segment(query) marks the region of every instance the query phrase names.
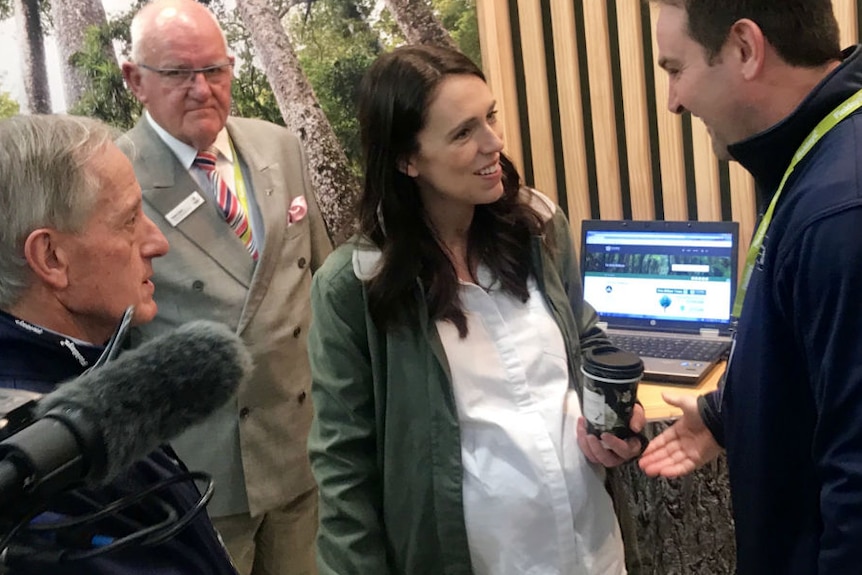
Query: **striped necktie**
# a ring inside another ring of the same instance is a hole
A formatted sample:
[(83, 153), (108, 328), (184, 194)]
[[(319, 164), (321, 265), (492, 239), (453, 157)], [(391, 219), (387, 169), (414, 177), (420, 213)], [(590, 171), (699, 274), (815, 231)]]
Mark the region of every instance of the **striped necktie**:
[(218, 151), (213, 147), (204, 151), (199, 151), (193, 163), (194, 166), (204, 171), (212, 187), (212, 191), (221, 212), (230, 227), (243, 242), (254, 260), (257, 261), (259, 255), (248, 217), (241, 203), (236, 195), (226, 184), (216, 168)]

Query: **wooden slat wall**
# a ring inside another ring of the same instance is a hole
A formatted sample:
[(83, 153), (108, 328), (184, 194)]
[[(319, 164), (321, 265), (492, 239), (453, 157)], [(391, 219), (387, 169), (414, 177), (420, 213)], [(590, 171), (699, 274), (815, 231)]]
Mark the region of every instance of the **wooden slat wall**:
[(628, 38), (629, 41), (619, 43), (622, 92), (622, 99), (627, 155), (628, 174), (631, 198), (631, 219), (654, 220), (656, 215), (653, 190), (653, 177), (648, 106), (648, 100), (643, 42), (641, 4), (637, 4), (629, 10), (616, 10), (620, 38)]
[[(654, 80), (655, 109), (650, 112), (655, 114), (657, 119), (658, 138), (657, 142), (660, 158), (661, 188), (660, 187), (664, 219), (669, 220), (689, 220), (686, 192), (687, 188), (685, 158), (683, 144), (682, 117), (669, 111), (666, 105), (666, 95), (668, 91), (668, 78), (665, 72), (658, 66), (656, 57), (652, 57), (649, 62), (645, 62), (644, 66), (651, 66)], [(658, 54), (658, 49), (653, 32), (655, 28), (658, 12), (657, 5), (650, 4), (649, 25), (651, 54)], [(641, 3), (634, 0), (624, 0), (621, 4), (633, 10), (636, 3), (640, 7)]]
[[(592, 136), (595, 148), (595, 163), (602, 168), (596, 170), (599, 193), (599, 213), (602, 219), (622, 219), (622, 209), (619, 144), (617, 137), (617, 121), (614, 105), (613, 81), (612, 77), (607, 4), (601, 1), (583, 2), (583, 24), (586, 42), (586, 59), (590, 64), (587, 68), (591, 99), (591, 112), (593, 123), (593, 131)], [(561, 85), (561, 91), (566, 90)]]
[[(568, 213), (576, 238), (580, 232), (580, 220), (590, 218), (618, 219), (731, 220), (740, 222), (742, 243), (740, 254), (743, 258), (756, 220), (754, 185), (749, 175), (736, 164), (716, 160), (707, 131), (699, 120), (670, 113), (666, 108), (667, 76), (656, 64), (655, 23), (659, 7), (636, 0), (476, 0), (484, 66), (490, 84), (498, 100), (506, 136), (507, 152), (519, 168), (528, 185), (535, 186), (560, 203)], [(856, 43), (859, 33), (862, 0), (832, 0), (844, 46)]]
[[(518, 102), (515, 75), (510, 15), (506, 3), (490, 0), (477, 7), (477, 13), (480, 37), (486, 40), (480, 42), (484, 72), (497, 100), (499, 117), (503, 120), (505, 138), (507, 145), (506, 153), (523, 173), (523, 151), (520, 131)], [(494, 39), (492, 43), (487, 40)]]
[[(577, 67), (571, 65), (571, 62), (577, 62), (579, 57), (576, 36), (574, 9), (572, 2), (552, 2), (551, 8), (554, 30), (553, 39), (556, 58), (554, 72), (559, 86), (572, 86), (565, 98), (559, 98), (560, 131), (562, 142), (562, 153), (565, 160), (564, 167), (564, 185), (566, 190), (588, 190), (587, 158), (584, 150), (586, 145), (580, 81)], [(580, 221), (591, 217), (590, 199), (588, 194), (565, 194), (569, 217), (573, 221)]]

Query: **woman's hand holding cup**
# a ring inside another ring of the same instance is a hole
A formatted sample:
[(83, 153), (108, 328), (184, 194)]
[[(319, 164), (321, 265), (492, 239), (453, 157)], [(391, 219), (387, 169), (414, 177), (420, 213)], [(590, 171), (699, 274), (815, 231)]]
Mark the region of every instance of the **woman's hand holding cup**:
[(577, 427), (578, 443), (588, 460), (609, 467), (613, 467), (640, 455), (646, 447), (647, 440), (641, 433), (645, 424), (644, 408), (637, 402), (637, 388), (643, 372), (643, 363), (637, 355), (607, 345), (585, 350), (583, 357), (582, 373), (584, 377), (582, 409), (584, 416), (579, 418)]

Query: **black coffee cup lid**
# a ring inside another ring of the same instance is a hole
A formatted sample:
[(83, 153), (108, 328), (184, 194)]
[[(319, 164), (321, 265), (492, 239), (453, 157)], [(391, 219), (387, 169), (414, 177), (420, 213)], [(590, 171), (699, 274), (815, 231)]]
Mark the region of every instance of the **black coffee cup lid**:
[(583, 352), (584, 369), (594, 376), (612, 379), (632, 379), (640, 377), (643, 372), (643, 362), (639, 356), (630, 352), (608, 345), (588, 349)]

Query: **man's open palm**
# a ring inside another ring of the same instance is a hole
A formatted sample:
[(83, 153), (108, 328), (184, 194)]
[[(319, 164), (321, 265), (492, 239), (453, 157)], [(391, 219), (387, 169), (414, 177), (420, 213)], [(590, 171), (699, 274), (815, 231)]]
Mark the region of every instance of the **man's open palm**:
[(662, 394), (663, 399), (670, 405), (680, 408), (683, 414), (674, 424), (652, 440), (639, 461), (639, 466), (647, 475), (674, 478), (688, 474), (716, 458), (722, 450), (708, 429), (704, 424), (697, 407), (697, 398), (689, 396), (674, 397)]

